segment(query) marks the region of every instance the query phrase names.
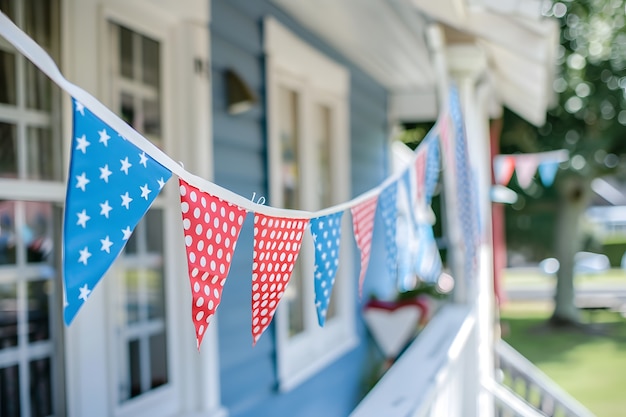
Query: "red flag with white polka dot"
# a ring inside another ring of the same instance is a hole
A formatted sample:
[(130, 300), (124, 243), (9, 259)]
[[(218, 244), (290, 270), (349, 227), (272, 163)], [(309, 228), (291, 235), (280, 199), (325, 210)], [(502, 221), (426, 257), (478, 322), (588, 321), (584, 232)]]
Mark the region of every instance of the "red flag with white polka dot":
[(252, 288), (252, 325), (253, 345), (257, 342), (261, 335), (269, 325), (275, 313), (278, 303), (284, 294), (300, 250), (304, 232), (308, 224), (308, 219), (279, 218), (256, 213), (254, 220), (254, 242)]
[(198, 350), (206, 330), (221, 300), (221, 295), (230, 267), (234, 250), (247, 212), (239, 207), (202, 191), (180, 179), (180, 185), (181, 207), (188, 264), (188, 270), (192, 293), (192, 317), (196, 332)]

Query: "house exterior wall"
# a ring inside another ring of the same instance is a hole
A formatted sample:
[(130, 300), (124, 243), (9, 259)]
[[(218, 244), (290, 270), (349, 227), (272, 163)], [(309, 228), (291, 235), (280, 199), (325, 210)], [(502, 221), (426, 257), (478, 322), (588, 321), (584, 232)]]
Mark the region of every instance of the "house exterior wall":
[[(387, 94), (384, 88), (301, 26), (269, 1), (239, 1), (213, 0), (211, 4), (211, 50), (213, 105), (213, 122), (215, 182), (243, 196), (268, 197), (266, 78), (263, 51), (263, 18), (270, 15), (312, 46), (348, 69), (350, 73), (350, 96), (349, 103), (352, 194), (356, 195), (379, 184), (386, 174), (387, 144)], [(249, 216), (243, 228), (219, 310), (219, 332), (220, 378), (223, 405), (231, 416), (346, 416), (361, 399), (364, 375), (368, 369), (368, 338), (360, 317), (357, 322), (360, 345), (289, 392), (278, 392), (274, 327), (270, 326), (253, 349), (251, 331), (251, 288), (252, 216)], [(229, 115), (226, 109), (224, 74), (227, 68), (234, 69), (256, 94), (259, 100), (251, 110), (243, 114)], [(382, 271), (383, 258), (372, 256), (368, 277)], [(375, 232), (373, 254), (381, 243), (382, 234)], [(354, 250), (356, 272), (358, 270), (358, 251)], [(353, 244), (349, 236), (343, 240)], [(357, 302), (355, 308), (360, 310), (361, 303)]]

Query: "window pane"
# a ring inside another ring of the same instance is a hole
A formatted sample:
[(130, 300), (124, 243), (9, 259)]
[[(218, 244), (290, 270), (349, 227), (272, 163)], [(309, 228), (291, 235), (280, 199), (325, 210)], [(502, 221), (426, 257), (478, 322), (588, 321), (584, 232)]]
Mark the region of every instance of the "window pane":
[(16, 71), (15, 54), (0, 50), (0, 103), (15, 105), (16, 103), (16, 90), (17, 86), (16, 79)]
[(166, 346), (166, 337), (164, 332), (150, 337), (150, 347), (151, 369), (151, 388), (155, 388), (162, 385), (166, 384), (168, 380)]
[(19, 375), (18, 366), (14, 365), (6, 368), (0, 368), (0, 415), (4, 417), (20, 417), (21, 413), (19, 389)]
[(52, 39), (52, 27), (55, 23), (52, 18), (55, 17), (53, 13), (54, 1), (23, 0), (24, 5), (23, 12), (23, 23), (24, 31), (49, 53), (55, 58), (54, 43), (54, 39)]
[(326, 106), (318, 104), (316, 114), (317, 120), (315, 124), (318, 130), (316, 136), (318, 159), (318, 164), (317, 171), (319, 180), (317, 181), (318, 186), (317, 190), (318, 208), (330, 207), (334, 204), (332, 192), (332, 186), (333, 168), (331, 162), (331, 110)]
[(15, 203), (10, 201), (0, 201), (0, 265), (12, 264), (16, 264), (16, 247), (15, 224)]
[(26, 106), (31, 109), (46, 111), (51, 111), (52, 93), (52, 83), (47, 76), (43, 73), (33, 64), (29, 61), (25, 61), (25, 84)]
[(142, 72), (143, 74), (142, 79), (145, 84), (158, 88), (160, 84), (160, 58), (159, 43), (144, 36), (141, 37), (142, 43)]
[(17, 170), (17, 132), (16, 125), (0, 122), (0, 177), (9, 178), (17, 178), (18, 171)]
[(0, 284), (0, 351), (7, 348), (17, 346), (18, 342), (17, 294), (17, 284)]
[(128, 324), (139, 322), (139, 312), (140, 306), (139, 295), (139, 271), (136, 269), (130, 269), (126, 271), (125, 278), (126, 315)]
[(50, 358), (46, 358), (42, 359), (36, 360), (30, 362), (30, 371), (31, 417), (46, 417), (52, 415), (51, 368)]
[(33, 342), (42, 340), (46, 340), (50, 338), (50, 330), (49, 301), (50, 297), (51, 281), (34, 281), (28, 283), (28, 330), (29, 342)]
[(159, 139), (161, 136), (161, 124), (160, 105), (159, 100), (145, 99), (143, 102), (143, 133), (150, 136), (155, 136)]
[(295, 266), (284, 294), (284, 298), (288, 305), (289, 317), (289, 336), (293, 336), (304, 331), (304, 313), (303, 294), (302, 269), (300, 259), (298, 259)]
[(126, 28), (119, 26), (119, 48), (120, 54), (119, 58), (120, 64), (120, 75), (126, 78), (133, 79), (133, 32)]
[(281, 144), (282, 172), (282, 186), (283, 208), (296, 209), (300, 208), (299, 187), (300, 182), (298, 161), (299, 161), (298, 136), (299, 136), (298, 127), (299, 122), (298, 117), (299, 112), (298, 105), (298, 93), (281, 86), (279, 93), (279, 132)]
[[(26, 222), (26, 226), (21, 228), (22, 237), (25, 247), (27, 255), (27, 260), (29, 263), (52, 262), (53, 239), (52, 237), (53, 229), (52, 218), (53, 208), (51, 203), (29, 202), (24, 203), (26, 212), (25, 214)], [(53, 279), (54, 271), (50, 269), (42, 269), (42, 271), (47, 271), (52, 275), (45, 277), (48, 279)]]
[(27, 132), (27, 176), (29, 179), (42, 180), (60, 180), (61, 176), (61, 166), (60, 144), (53, 140), (52, 130), (48, 128), (44, 128), (28, 127)]
[(132, 398), (137, 396), (142, 393), (141, 386), (141, 376), (140, 353), (140, 345), (138, 340), (133, 340), (128, 344), (129, 360), (130, 384), (127, 398)]
[(11, 20), (15, 21), (15, 17), (13, 5), (13, 1), (11, 0), (0, 0), (0, 10), (8, 16)]
[(121, 107), (120, 110), (121, 116), (124, 121), (136, 129), (140, 129), (137, 125), (135, 119), (137, 113), (132, 95), (125, 93), (121, 93), (120, 98)]

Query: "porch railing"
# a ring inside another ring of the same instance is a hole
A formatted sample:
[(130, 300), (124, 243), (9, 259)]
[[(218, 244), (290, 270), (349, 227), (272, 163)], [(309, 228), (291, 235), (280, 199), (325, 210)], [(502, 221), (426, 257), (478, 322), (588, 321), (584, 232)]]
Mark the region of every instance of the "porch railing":
[[(499, 391), (505, 390), (509, 392), (508, 399), (511, 395), (521, 397), (525, 402), (544, 415), (559, 417), (594, 417), (592, 413), (548, 377), (527, 359), (504, 341), (499, 341), (496, 345), (496, 356), (499, 364), (501, 384)], [(501, 416), (515, 416), (528, 414), (511, 414), (510, 408), (506, 406), (506, 401), (499, 401), (498, 409)]]
[(477, 363), (477, 344), (476, 310), (468, 305), (451, 304), (443, 307), (422, 332), (351, 414), (351, 417), (439, 417), (463, 417), (484, 415), (478, 408), (478, 396), (487, 393), (490, 403), (493, 398), (493, 408), (486, 414), (498, 417), (593, 417), (592, 413), (574, 399), (519, 353), (503, 341), (496, 342), (496, 380), (481, 378)]
[(382, 416), (395, 417), (431, 417), (438, 416), (459, 417), (469, 415), (464, 411), (474, 406), (480, 388), (475, 356), (475, 343), (471, 343), (476, 336), (476, 325), (475, 310), (465, 305), (445, 305), (435, 316), (428, 325), (353, 412), (350, 417), (378, 417)]

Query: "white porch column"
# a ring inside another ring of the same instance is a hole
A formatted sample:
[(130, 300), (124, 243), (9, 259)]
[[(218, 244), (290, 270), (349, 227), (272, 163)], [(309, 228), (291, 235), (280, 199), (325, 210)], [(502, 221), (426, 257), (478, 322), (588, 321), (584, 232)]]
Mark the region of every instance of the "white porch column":
[[(476, 185), (480, 224), (480, 244), (478, 248), (478, 257), (477, 274), (474, 287), (466, 289), (469, 302), (475, 302), (477, 321), (475, 344), (477, 359), (477, 370), (480, 381), (494, 378), (494, 303), (493, 258), (491, 230), (491, 204), (490, 193), (491, 183), (489, 121), (487, 103), (486, 85), (479, 86), (487, 69), (487, 61), (484, 51), (475, 43), (450, 45), (447, 49), (447, 62), (450, 73), (457, 83), (463, 112), (471, 168)], [(494, 404), (492, 396), (488, 393), (475, 380), (467, 382), (476, 386), (477, 403), (475, 403), (477, 416), (486, 417), (494, 417)]]

